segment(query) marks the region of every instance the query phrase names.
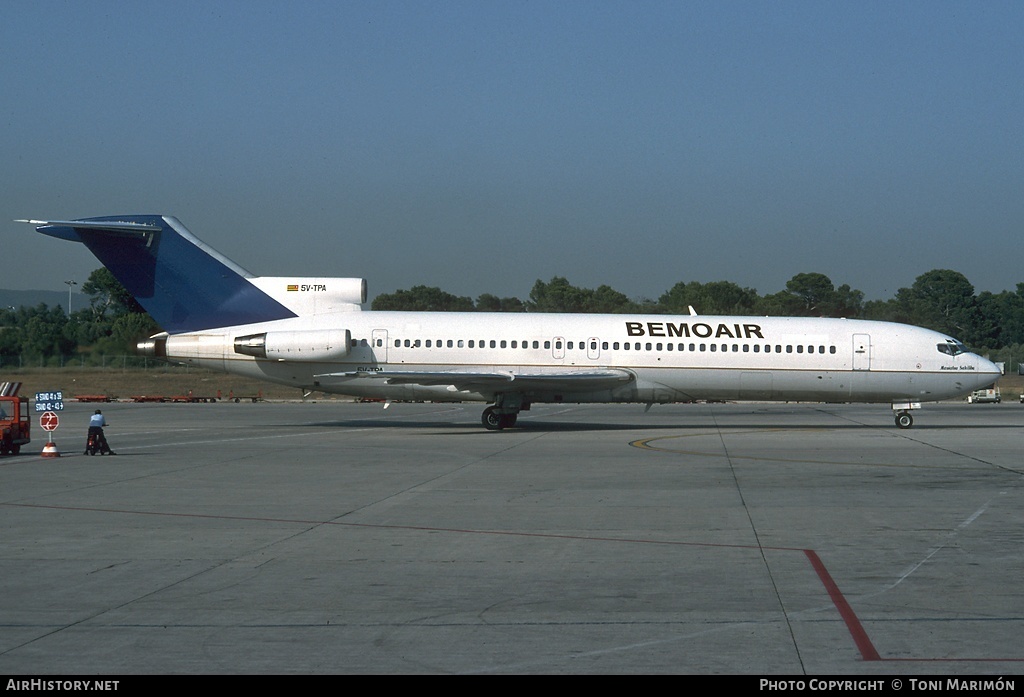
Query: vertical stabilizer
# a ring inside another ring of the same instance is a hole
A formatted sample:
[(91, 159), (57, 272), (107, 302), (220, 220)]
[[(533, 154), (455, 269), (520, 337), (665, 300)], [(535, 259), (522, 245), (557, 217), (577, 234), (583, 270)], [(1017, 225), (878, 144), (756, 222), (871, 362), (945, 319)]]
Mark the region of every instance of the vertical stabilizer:
[(104, 217), (65, 221), (25, 220), (45, 235), (83, 243), (135, 298), (164, 330), (173, 334), (294, 317), (295, 313), (251, 283), (251, 274), (195, 237), (174, 216), (133, 215)]

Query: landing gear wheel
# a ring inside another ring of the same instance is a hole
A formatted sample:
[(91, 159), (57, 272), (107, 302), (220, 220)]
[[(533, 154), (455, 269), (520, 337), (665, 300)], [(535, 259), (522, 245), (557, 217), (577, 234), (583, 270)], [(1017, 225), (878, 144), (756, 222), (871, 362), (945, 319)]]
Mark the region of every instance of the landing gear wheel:
[(495, 407), (491, 406), (486, 408), (483, 412), (481, 419), (483, 426), (489, 430), (500, 430), (506, 426), (504, 415), (496, 413)]
[(913, 417), (908, 412), (901, 412), (896, 414), (895, 419), (896, 426), (901, 429), (908, 429), (912, 427), (913, 423)]

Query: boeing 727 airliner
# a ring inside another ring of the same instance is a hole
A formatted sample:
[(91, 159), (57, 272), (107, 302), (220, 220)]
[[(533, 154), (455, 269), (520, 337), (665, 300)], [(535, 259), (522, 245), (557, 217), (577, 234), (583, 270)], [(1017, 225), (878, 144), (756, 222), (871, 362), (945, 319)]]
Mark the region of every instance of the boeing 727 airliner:
[(396, 312), (364, 311), (366, 281), (348, 278), (256, 277), (197, 239), (174, 216), (134, 215), (63, 221), (25, 220), (44, 234), (85, 244), (165, 330), (138, 345), (143, 354), (317, 391), (396, 400), (477, 401), (488, 403), (481, 418), (486, 429), (514, 427), (518, 414), (534, 403), (661, 403), (700, 400), (741, 400), (891, 403), (898, 428), (912, 427), (911, 411), (924, 402), (955, 398), (992, 383), (1001, 373), (995, 364), (969, 351), (955, 339), (927, 329), (895, 323), (841, 319), (702, 316)]

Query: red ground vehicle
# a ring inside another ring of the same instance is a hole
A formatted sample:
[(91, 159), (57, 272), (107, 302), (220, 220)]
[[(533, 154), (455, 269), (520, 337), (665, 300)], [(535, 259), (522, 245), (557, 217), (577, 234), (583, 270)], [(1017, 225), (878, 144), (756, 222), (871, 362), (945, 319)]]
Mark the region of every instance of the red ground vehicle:
[(28, 398), (16, 395), (21, 387), (21, 382), (12, 383), (6, 382), (0, 384), (0, 455), (18, 455), (22, 445), (30, 443), (30, 426), (28, 402)]

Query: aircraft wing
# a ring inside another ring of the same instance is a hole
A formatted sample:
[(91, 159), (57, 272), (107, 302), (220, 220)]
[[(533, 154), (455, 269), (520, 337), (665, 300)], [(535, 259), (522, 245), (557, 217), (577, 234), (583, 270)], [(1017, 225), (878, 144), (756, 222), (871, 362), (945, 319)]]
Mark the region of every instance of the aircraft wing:
[(526, 392), (534, 390), (591, 391), (617, 387), (636, 379), (635, 375), (629, 370), (608, 368), (604, 369), (585, 369), (577, 371), (569, 371), (526, 373), (507, 372), (435, 371), (365, 371), (328, 374), (315, 376), (319, 380), (334, 378), (353, 378), (382, 380), (391, 385), (451, 386), (460, 391), (485, 392), (507, 391)]

